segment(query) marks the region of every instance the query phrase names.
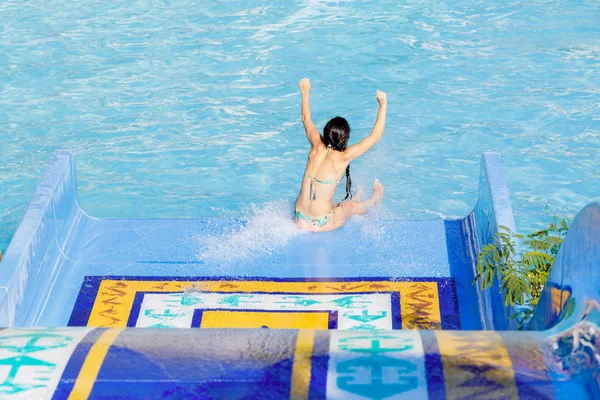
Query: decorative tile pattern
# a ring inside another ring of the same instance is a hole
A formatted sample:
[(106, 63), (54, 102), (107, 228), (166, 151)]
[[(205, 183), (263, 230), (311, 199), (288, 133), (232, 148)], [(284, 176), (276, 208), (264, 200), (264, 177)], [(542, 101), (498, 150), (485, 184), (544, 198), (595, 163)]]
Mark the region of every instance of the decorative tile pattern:
[(417, 331), (406, 331), (371, 333), (340, 331), (335, 331), (330, 334), (329, 360), (326, 391), (327, 399), (428, 399), (424, 353), (420, 335)]
[[(320, 295), (244, 294), (189, 292), (182, 293), (139, 293), (135, 300), (142, 303), (138, 307), (134, 301), (134, 310), (140, 308), (137, 317), (132, 313), (129, 318), (129, 325), (139, 327), (219, 327), (223, 328), (238, 327), (295, 328), (327, 328), (374, 330), (381, 329), (392, 329), (394, 319), (399, 319), (400, 310), (394, 294)], [(282, 325), (287, 318), (288, 325)]]
[(438, 305), (440, 300), (438, 296), (438, 286), (436, 282), (415, 282), (406, 286), (401, 297), (401, 307), (403, 311), (403, 320), (402, 329), (441, 329), (441, 322), (440, 309)]
[(14, 330), (10, 329), (0, 330), (0, 399), (28, 399), (47, 398), (51, 396), (59, 381), (70, 356), (77, 345), (90, 329), (75, 330), (66, 328), (33, 328)]
[(500, 335), (494, 332), (446, 332), (436, 331), (439, 350), (442, 359), (446, 392), (447, 400), (470, 398), (485, 399), (518, 399), (519, 397), (512, 365), (509, 354)]
[(23, 329), (0, 330), (0, 399), (120, 398), (124, 393), (133, 398), (152, 398), (170, 395), (180, 398), (231, 398), (398, 399), (455, 399), (582, 398), (572, 393), (573, 385), (555, 387), (562, 383), (549, 375), (541, 346), (548, 338), (538, 332), (448, 331), (370, 331), (294, 329), (163, 329), (71, 328)]
[[(372, 280), (349, 280), (321, 279), (312, 281), (302, 280), (226, 280), (203, 278), (192, 279), (170, 278), (137, 278), (87, 277), (83, 285), (69, 323), (70, 326), (123, 327), (127, 326), (150, 327), (254, 327), (260, 322), (261, 327), (317, 328), (369, 330), (392, 329), (459, 329), (457, 305), (453, 279), (430, 278), (403, 281), (380, 278)], [(282, 313), (289, 314), (286, 318), (290, 325), (281, 325)]]
[[(571, 298), (571, 287), (569, 286), (562, 287), (556, 284), (550, 282), (546, 284), (546, 285), (550, 291), (551, 295), (552, 314), (556, 319), (562, 313), (568, 300)], [(568, 312), (571, 310), (567, 310), (567, 314)]]

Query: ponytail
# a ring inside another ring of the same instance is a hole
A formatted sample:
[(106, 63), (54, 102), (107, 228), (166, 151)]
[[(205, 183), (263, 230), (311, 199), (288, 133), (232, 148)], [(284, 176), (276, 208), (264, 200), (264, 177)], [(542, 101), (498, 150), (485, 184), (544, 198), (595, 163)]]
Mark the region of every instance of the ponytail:
[(346, 169), (346, 196), (344, 200), (347, 200), (348, 198), (352, 199), (351, 186), (352, 184), (350, 174), (350, 165), (348, 165)]

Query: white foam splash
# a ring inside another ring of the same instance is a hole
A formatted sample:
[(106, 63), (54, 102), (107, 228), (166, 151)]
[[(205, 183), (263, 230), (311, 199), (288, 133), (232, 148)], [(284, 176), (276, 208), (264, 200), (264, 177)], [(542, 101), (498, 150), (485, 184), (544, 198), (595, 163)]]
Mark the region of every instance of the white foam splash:
[(257, 205), (252, 203), (243, 214), (249, 216), (245, 224), (233, 229), (200, 238), (204, 248), (200, 251), (199, 258), (203, 260), (219, 263), (268, 255), (281, 249), (287, 245), (291, 239), (303, 232), (295, 224), (292, 214), (292, 204), (288, 201), (280, 200)]

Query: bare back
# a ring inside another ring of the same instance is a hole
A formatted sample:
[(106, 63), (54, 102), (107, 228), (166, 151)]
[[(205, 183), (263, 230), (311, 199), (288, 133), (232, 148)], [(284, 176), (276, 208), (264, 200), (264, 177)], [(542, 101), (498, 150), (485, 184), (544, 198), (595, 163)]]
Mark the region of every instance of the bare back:
[[(305, 171), (303, 178), (299, 195), (296, 201), (296, 208), (304, 214), (314, 216), (323, 216), (327, 214), (331, 211), (334, 194), (347, 166), (340, 157), (341, 153), (327, 148), (323, 144), (313, 149), (309, 153)], [(313, 197), (311, 197), (311, 177), (315, 179), (313, 183)], [(332, 182), (337, 180), (338, 182), (329, 184), (320, 182)]]

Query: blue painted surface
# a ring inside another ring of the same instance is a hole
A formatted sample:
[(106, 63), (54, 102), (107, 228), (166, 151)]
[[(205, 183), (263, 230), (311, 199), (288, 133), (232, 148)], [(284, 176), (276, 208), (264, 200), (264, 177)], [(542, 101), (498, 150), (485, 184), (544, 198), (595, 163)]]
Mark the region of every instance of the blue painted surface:
[[(366, 332), (344, 333), (342, 340), (332, 331), (314, 331), (311, 350), (303, 352), (311, 362), (302, 375), (306, 378), (304, 398), (321, 399), (338, 393), (349, 399), (352, 393), (361, 393), (362, 398), (380, 399), (402, 394), (415, 398), (454, 398), (459, 393), (483, 393), (502, 398), (511, 393), (522, 399), (595, 399), (593, 387), (578, 379), (556, 379), (552, 366), (545, 366), (543, 361), (551, 344), (543, 332), (477, 332), (462, 334), (461, 354), (445, 360), (450, 355), (441, 351), (439, 345), (440, 338), (431, 331), (411, 332)], [(91, 388), (90, 398), (158, 398), (271, 399), (289, 398), (294, 365), (297, 361), (297, 342), (300, 332), (292, 329), (124, 329), (109, 348)], [(79, 341), (64, 368), (58, 372), (56, 390), (52, 389), (45, 398), (66, 399), (85, 378), (81, 376), (81, 368), (93, 345), (106, 330), (97, 328), (90, 331)], [(420, 357), (426, 362), (424, 396), (417, 396), (416, 387), (407, 383), (417, 381), (418, 372), (409, 367), (419, 359), (403, 352), (412, 349), (408, 336), (414, 336), (424, 349)], [(471, 337), (481, 341), (495, 336), (499, 338), (513, 369), (502, 369), (495, 365), (495, 349), (478, 348), (476, 343), (464, 348)], [(69, 335), (83, 328), (59, 328), (45, 333)], [(453, 382), (447, 374), (452, 368), (463, 372), (453, 377), (465, 382)], [(337, 364), (340, 368), (331, 368), (331, 360), (344, 357), (346, 364)], [(344, 343), (344, 350), (331, 345), (334, 341)], [(23, 334), (24, 328), (9, 331), (13, 335)], [(38, 357), (42, 347), (29, 356)]]
[(66, 399), (72, 390), (80, 370), (92, 346), (100, 336), (104, 333), (105, 329), (99, 328), (93, 330), (85, 335), (85, 336), (77, 345), (67, 362), (61, 377), (61, 382), (57, 386), (52, 398), (53, 399)]
[[(544, 330), (554, 334), (570, 328), (579, 323), (584, 316), (590, 302), (600, 302), (600, 203), (592, 203), (585, 207), (577, 216), (571, 225), (555, 261), (531, 323), (531, 327), (535, 329)], [(600, 309), (592, 309), (587, 320), (600, 325)], [(553, 296), (553, 292), (560, 293), (558, 298)]]
[[(465, 226), (473, 226), (475, 230), (474, 253), (478, 254), (480, 249), (486, 244), (490, 243), (493, 237), (499, 230), (499, 226), (503, 226), (517, 234), (511, 206), (509, 192), (503, 176), (498, 154), (488, 153), (483, 156), (484, 161), (481, 166), (478, 202), (472, 215), (474, 222)], [(482, 291), (477, 287), (482, 315), (483, 328), (500, 330), (507, 329), (514, 329), (518, 326), (515, 320), (509, 320), (509, 316), (513, 314), (512, 307), (504, 307), (504, 295), (499, 294), (498, 280), (496, 276), (491, 287), (488, 291)]]
[(490, 153), (484, 155), (482, 165), (482, 195), (472, 216), (456, 221), (410, 221), (353, 219), (340, 230), (320, 235), (298, 231), (286, 244), (270, 252), (256, 251), (241, 259), (206, 259), (201, 256), (210, 236), (245, 228), (244, 222), (222, 219), (99, 219), (88, 215), (76, 204), (77, 184), (74, 161), (69, 152), (58, 152), (43, 177), (25, 217), (19, 227), (2, 263), (3, 272), (0, 276), (1, 304), (7, 311), (0, 322), (6, 326), (66, 326), (73, 305), (85, 276), (210, 276), (307, 278), (398, 277), (455, 277), (458, 292), (461, 325), (465, 329), (481, 329), (483, 320), (490, 319), (489, 311), (482, 308), (472, 284), (473, 268), (477, 247), (495, 228), (495, 215), (510, 221), (512, 216), (504, 182), (499, 174), (499, 155)]

